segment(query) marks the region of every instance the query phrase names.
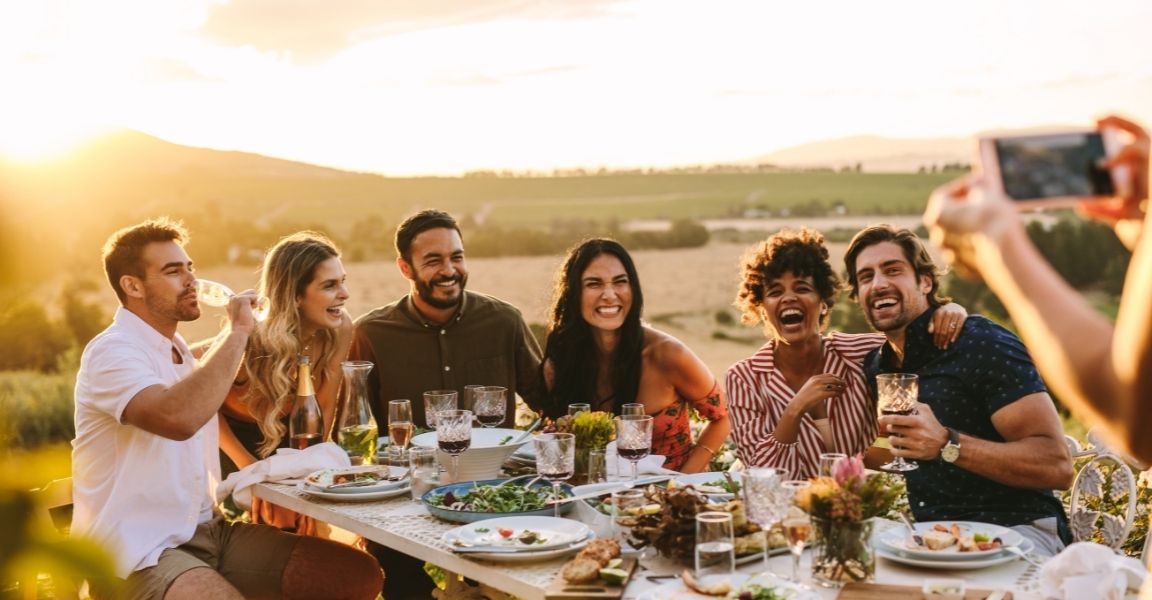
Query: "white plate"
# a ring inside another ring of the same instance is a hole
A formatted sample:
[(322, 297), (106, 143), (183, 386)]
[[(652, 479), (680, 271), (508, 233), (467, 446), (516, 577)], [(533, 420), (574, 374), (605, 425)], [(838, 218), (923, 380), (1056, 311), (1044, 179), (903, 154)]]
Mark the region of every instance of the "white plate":
[[(780, 592), (789, 592), (788, 600), (820, 600), (820, 595), (811, 589), (771, 574), (750, 575), (741, 573), (736, 573), (731, 576), (732, 587), (734, 591), (747, 584), (754, 583), (774, 588)], [(665, 583), (658, 587), (647, 591), (639, 595), (635, 600), (716, 600), (717, 596), (707, 596), (691, 591), (679, 578)], [(707, 577), (703, 583), (709, 582)]]
[[(943, 549), (935, 550), (916, 546), (910, 539), (910, 535), (905, 527), (893, 527), (882, 534), (879, 540), (880, 546), (893, 551), (898, 551), (909, 557), (933, 560), (956, 560), (965, 561), (993, 557), (1002, 552), (999, 548), (981, 551), (960, 552), (958, 543)], [(1019, 546), (1024, 538), (1017, 532), (1005, 527), (987, 523), (955, 521), (918, 522), (914, 527), (921, 535), (933, 529), (933, 525), (938, 524), (948, 527), (954, 523), (959, 526), (962, 536), (969, 536), (975, 533), (983, 533), (991, 539), (999, 537), (1005, 547)]]
[(461, 556), (494, 562), (523, 563), (541, 561), (564, 556), (576, 553), (594, 539), (594, 535), (590, 534), (587, 538), (573, 545), (539, 551), (513, 552), (474, 552), (457, 554)]
[[(707, 486), (707, 484), (725, 480), (724, 472), (705, 472), (703, 473), (676, 475), (672, 481), (678, 486), (685, 486), (689, 485), (698, 486), (706, 486), (704, 490), (698, 490), (705, 494), (710, 498), (715, 500), (726, 501), (734, 498), (734, 494), (725, 491), (720, 487), (712, 488)], [(733, 479), (738, 482), (740, 481), (740, 474), (733, 474)], [(713, 489), (718, 491), (711, 491)]]
[[(441, 539), (450, 545), (459, 540), (475, 547), (482, 546), (502, 550), (514, 550), (518, 552), (537, 552), (569, 545), (587, 539), (591, 532), (589, 528), (581, 522), (569, 519), (541, 516), (516, 516), (482, 520), (452, 529), (444, 533)], [(521, 544), (516, 538), (525, 530), (536, 532), (545, 542), (529, 545)], [(499, 529), (509, 529), (514, 532), (512, 536), (504, 538), (499, 535)]]
[(372, 485), (351, 486), (334, 488), (329, 488), (312, 482), (327, 473), (336, 474), (344, 472), (355, 472), (373, 468), (369, 466), (357, 466), (338, 469), (323, 469), (309, 474), (304, 481), (307, 491), (331, 494), (360, 494), (373, 493), (395, 489), (409, 485), (406, 480), (397, 480), (405, 475), (408, 469), (403, 467), (388, 467), (388, 473), (389, 480), (384, 480)]
[[(471, 523), (446, 531), (439, 539), (452, 547), (457, 539), (474, 546), (489, 546), (503, 550), (512, 549), (518, 552), (539, 552), (543, 550), (567, 546), (588, 538), (591, 531), (587, 525), (569, 518), (547, 517), (497, 517)], [(544, 544), (525, 545), (515, 539), (525, 530), (535, 531), (545, 540)], [(502, 528), (515, 531), (513, 538), (501, 538), (499, 532)]]
[[(960, 560), (938, 559), (932, 560), (912, 557), (897, 551), (891, 551), (883, 547), (877, 546), (876, 551), (879, 556), (905, 565), (944, 570), (961, 570), (980, 569), (1010, 562), (1020, 558), (1016, 555), (1000, 549), (1000, 554), (987, 558), (970, 560)], [(1034, 544), (1029, 540), (1025, 538), (1016, 548), (1026, 553), (1034, 549)]]
[(331, 500), (347, 502), (365, 502), (379, 500), (410, 493), (410, 485), (408, 481), (401, 482), (400, 487), (396, 487), (375, 492), (350, 494), (348, 493), (335, 493), (322, 491), (306, 484), (302, 480), (298, 485), (298, 489), (311, 496)]

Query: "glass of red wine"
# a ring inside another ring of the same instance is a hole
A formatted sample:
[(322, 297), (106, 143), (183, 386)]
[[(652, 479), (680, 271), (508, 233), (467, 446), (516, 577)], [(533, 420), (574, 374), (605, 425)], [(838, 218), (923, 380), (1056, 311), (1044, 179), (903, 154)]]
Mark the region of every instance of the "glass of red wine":
[(616, 446), (618, 456), (631, 462), (631, 479), (634, 483), (637, 479), (638, 462), (650, 454), (652, 437), (653, 416), (642, 415), (622, 415), (615, 418), (616, 428)]
[(486, 428), (496, 427), (503, 423), (506, 413), (506, 398), (507, 388), (499, 386), (483, 386), (472, 391), (473, 403), (472, 409), (481, 425)]
[(550, 482), (553, 488), (554, 516), (560, 517), (560, 482), (568, 479), (573, 475), (575, 468), (575, 435), (571, 433), (551, 433), (537, 435), (534, 441), (536, 456), (537, 475)]
[(452, 464), (453, 482), (458, 480), (458, 469), (459, 455), (465, 452), (470, 446), (472, 434), (473, 411), (452, 409), (436, 413), (436, 421), (437, 441), (440, 450), (450, 455)]
[[(908, 373), (884, 373), (876, 376), (878, 399), (877, 406), (880, 415), (907, 415), (912, 413), (918, 398), (918, 375)], [(891, 472), (905, 472), (918, 469), (920, 465), (905, 461), (902, 457), (896, 456), (892, 461), (879, 467), (883, 470)], [(890, 434), (891, 438), (897, 434)]]

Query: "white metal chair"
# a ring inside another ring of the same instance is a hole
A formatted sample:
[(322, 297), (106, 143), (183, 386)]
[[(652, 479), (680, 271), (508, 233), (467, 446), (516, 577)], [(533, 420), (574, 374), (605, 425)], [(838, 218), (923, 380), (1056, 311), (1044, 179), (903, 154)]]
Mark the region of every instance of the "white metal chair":
[[(1084, 449), (1072, 438), (1066, 436), (1073, 459), (1091, 457), (1080, 469), (1072, 485), (1069, 506), (1069, 518), (1072, 535), (1076, 541), (1096, 541), (1110, 547), (1114, 550), (1120, 550), (1132, 530), (1137, 512), (1137, 481), (1135, 473), (1123, 459), (1107, 449), (1093, 432), (1089, 432), (1090, 448)], [(1119, 511), (1111, 512), (1104, 509), (1104, 505), (1110, 502), (1118, 503)]]

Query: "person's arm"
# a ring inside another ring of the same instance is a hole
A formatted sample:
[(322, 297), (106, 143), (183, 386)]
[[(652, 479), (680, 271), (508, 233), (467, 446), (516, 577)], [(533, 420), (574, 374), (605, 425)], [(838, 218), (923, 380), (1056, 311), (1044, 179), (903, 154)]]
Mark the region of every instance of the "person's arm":
[[(981, 439), (960, 431), (960, 454), (956, 466), (1003, 484), (1019, 488), (1048, 490), (1070, 488), (1074, 473), (1060, 422), (1048, 393), (1039, 392), (1027, 395), (997, 410), (992, 416), (992, 423), (1005, 442)], [(949, 438), (949, 432), (937, 420), (929, 404), (918, 403), (913, 415), (884, 415), (879, 421), (895, 434), (889, 438), (892, 455), (921, 460), (936, 460)]]
[(327, 364), (323, 366), (324, 375), (321, 379), (319, 387), (315, 390), (317, 401), (321, 410), (323, 421), (323, 440), (330, 439), (333, 431), (335, 416), (338, 404), (338, 394), (343, 378), (343, 370), (339, 364), (347, 359), (352, 342), (354, 330), (351, 318), (346, 310), (342, 310), (342, 322), (334, 331), (333, 349)]
[(731, 421), (731, 432), (739, 458), (746, 467), (779, 467), (791, 473), (799, 473), (800, 464), (798, 444), (784, 444), (774, 439), (775, 420), (770, 398), (761, 394), (761, 386), (755, 385), (745, 363), (739, 363), (728, 370), (725, 383), (725, 389)]
[(838, 376), (827, 372), (810, 377), (793, 396), (780, 416), (772, 435), (777, 441), (786, 444), (792, 444), (798, 441), (801, 424), (805, 414), (809, 414), (814, 418), (826, 418), (825, 401), (833, 400), (845, 391), (845, 382)]
[(252, 295), (246, 293), (233, 296), (228, 307), (229, 319), (228, 334), (214, 346), (199, 368), (172, 386), (152, 385), (136, 393), (126, 406), (122, 416), (123, 422), (160, 436), (179, 441), (189, 439), (216, 414), (223, 402), (236, 374), (254, 323), (251, 309)]
[(233, 462), (238, 468), (242, 469), (256, 462), (258, 459), (249, 452), (238, 439), (227, 420), (222, 417), (219, 420), (219, 440), (220, 448)]
[(712, 457), (717, 452), (729, 435), (730, 427), (724, 396), (713, 374), (695, 354), (681, 342), (667, 335), (658, 344), (653, 357), (656, 364), (679, 397), (693, 400), (698, 412), (709, 421), (700, 434), (681, 469), (685, 474), (706, 471)]

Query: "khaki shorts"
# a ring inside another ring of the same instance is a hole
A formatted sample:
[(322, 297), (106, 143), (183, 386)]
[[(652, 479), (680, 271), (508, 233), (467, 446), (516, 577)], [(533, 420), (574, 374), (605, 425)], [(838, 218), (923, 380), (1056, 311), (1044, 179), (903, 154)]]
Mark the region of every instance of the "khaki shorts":
[(279, 598), (285, 565), (300, 537), (268, 526), (242, 523), (230, 524), (218, 517), (198, 526), (191, 540), (181, 546), (163, 551), (157, 565), (137, 571), (129, 576), (118, 593), (109, 594), (93, 589), (92, 594), (95, 599), (162, 599), (174, 581), (189, 570), (206, 567), (215, 570), (247, 598)]

